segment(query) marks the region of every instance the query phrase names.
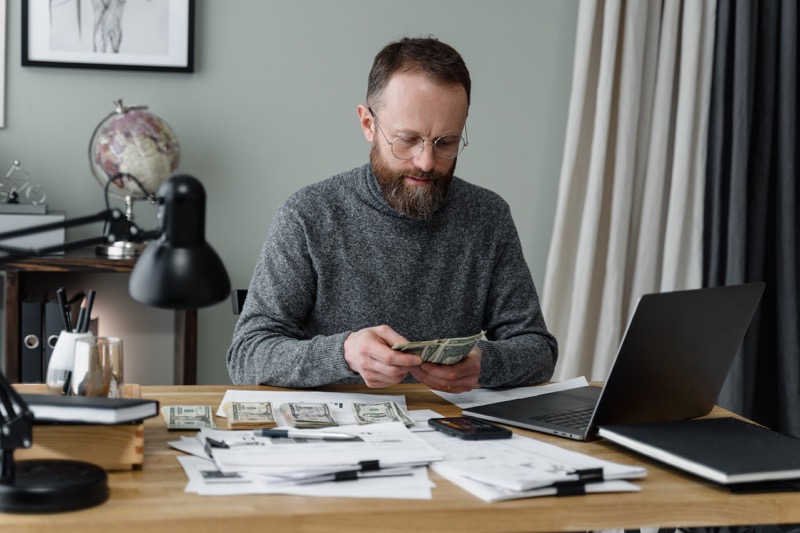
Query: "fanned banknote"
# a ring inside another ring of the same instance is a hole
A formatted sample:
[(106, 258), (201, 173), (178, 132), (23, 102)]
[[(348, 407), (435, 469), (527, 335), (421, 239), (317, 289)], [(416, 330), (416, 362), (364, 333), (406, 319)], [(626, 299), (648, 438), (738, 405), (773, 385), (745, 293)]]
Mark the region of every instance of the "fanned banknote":
[(217, 428), (214, 423), (212, 410), (210, 406), (203, 405), (199, 406), (165, 406), (161, 408), (161, 412), (164, 419), (169, 430), (198, 430), (202, 428)]
[(426, 341), (419, 341), (395, 344), (392, 349), (408, 353), (419, 355), (423, 361), (446, 365), (451, 365), (459, 362), (465, 358), (485, 333), (483, 331), (475, 335), (467, 337), (439, 339)]
[(415, 421), (409, 417), (403, 409), (395, 401), (390, 402), (370, 403), (352, 403), (353, 412), (356, 422), (360, 425), (388, 422), (401, 422), (408, 427), (415, 426)]
[(288, 425), (297, 428), (321, 428), (325, 427), (338, 426), (338, 423), (334, 420), (327, 404), (323, 403), (284, 403), (279, 408)]
[(271, 402), (226, 402), (222, 407), (227, 419), (229, 429), (250, 428), (268, 428), (276, 426), (276, 422)]

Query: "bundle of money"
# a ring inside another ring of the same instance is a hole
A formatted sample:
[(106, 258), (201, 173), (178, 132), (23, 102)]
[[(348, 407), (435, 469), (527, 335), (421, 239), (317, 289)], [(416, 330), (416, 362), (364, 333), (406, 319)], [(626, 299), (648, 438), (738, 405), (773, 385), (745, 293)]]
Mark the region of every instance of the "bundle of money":
[(360, 425), (387, 422), (401, 422), (408, 427), (415, 426), (415, 421), (409, 417), (403, 409), (394, 401), (389, 402), (373, 403), (353, 403), (352, 408), (356, 422)]
[(198, 430), (202, 428), (210, 428), (215, 429), (216, 425), (214, 424), (212, 410), (210, 406), (201, 405), (203, 406), (165, 406), (161, 408), (161, 412), (164, 419), (169, 430)]
[(420, 356), (423, 361), (446, 365), (451, 365), (459, 362), (466, 357), (485, 332), (483, 331), (478, 334), (467, 337), (440, 339), (425, 341), (419, 341), (395, 344), (392, 349), (408, 353), (412, 353)]
[(272, 404), (269, 402), (226, 402), (222, 407), (228, 420), (228, 429), (249, 428), (270, 428), (276, 425)]
[(285, 419), (287, 424), (296, 428), (321, 428), (325, 427), (338, 426), (338, 424), (333, 418), (327, 404), (323, 403), (285, 403), (280, 406), (280, 411)]

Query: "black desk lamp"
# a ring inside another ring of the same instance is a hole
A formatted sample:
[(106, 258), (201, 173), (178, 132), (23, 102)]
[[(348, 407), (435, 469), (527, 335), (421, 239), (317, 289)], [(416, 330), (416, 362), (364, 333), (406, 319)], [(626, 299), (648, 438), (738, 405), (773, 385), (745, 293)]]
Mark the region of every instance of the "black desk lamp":
[[(113, 243), (121, 238), (137, 242), (153, 239), (136, 263), (130, 276), (129, 291), (133, 298), (148, 305), (176, 309), (190, 309), (208, 306), (226, 299), (230, 292), (230, 281), (221, 259), (205, 240), (205, 192), (199, 181), (187, 174), (171, 177), (160, 187), (157, 196), (159, 229), (143, 233), (117, 209), (108, 209), (97, 214), (77, 219), (1, 233), (0, 241), (52, 230), (105, 221), (103, 236), (39, 249), (25, 249), (0, 245), (0, 263), (17, 258), (39, 256), (104, 243)], [(14, 449), (31, 447), (33, 416), (25, 402), (0, 371), (0, 512), (44, 513), (80, 509), (104, 503), (109, 494), (106, 472), (98, 466), (83, 462), (63, 460), (31, 460), (14, 463)]]

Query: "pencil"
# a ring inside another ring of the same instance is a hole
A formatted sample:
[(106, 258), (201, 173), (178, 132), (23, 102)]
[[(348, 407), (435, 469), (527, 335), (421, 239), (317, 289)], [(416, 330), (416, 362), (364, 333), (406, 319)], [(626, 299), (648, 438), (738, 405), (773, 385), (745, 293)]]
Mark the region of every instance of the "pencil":
[(84, 333), (88, 331), (91, 320), (91, 314), (96, 292), (94, 289), (90, 289), (87, 294), (86, 301), (86, 311), (84, 315), (84, 322), (82, 325), (81, 332)]

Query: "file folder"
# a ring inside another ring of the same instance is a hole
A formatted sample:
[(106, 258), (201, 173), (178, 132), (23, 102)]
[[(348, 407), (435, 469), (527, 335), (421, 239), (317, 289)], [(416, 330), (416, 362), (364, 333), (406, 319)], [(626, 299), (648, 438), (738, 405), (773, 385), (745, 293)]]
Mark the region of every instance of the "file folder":
[(40, 383), (43, 379), (43, 344), (42, 340), (43, 324), (43, 301), (27, 300), (21, 303), (20, 338), (20, 354), (21, 382), (26, 383)]
[(56, 299), (45, 302), (44, 309), (43, 341), (44, 345), (43, 373), (46, 373), (56, 343), (63, 328), (62, 320), (63, 310)]

